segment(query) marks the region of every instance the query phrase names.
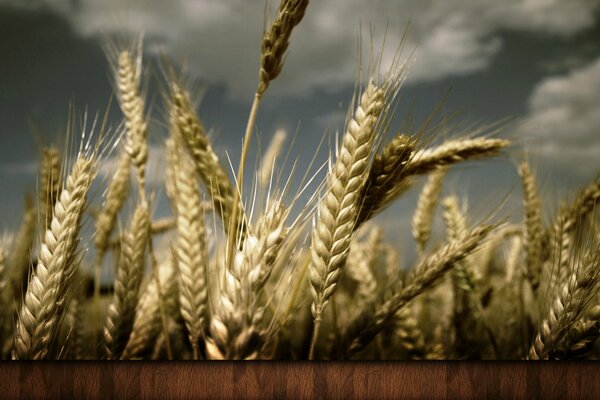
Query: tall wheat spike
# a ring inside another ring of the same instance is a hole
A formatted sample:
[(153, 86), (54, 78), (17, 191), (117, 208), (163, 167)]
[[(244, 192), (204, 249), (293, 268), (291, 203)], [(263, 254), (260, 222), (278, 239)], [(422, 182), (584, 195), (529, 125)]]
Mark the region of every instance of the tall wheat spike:
[(81, 216), (85, 205), (87, 195), (94, 173), (94, 161), (80, 154), (77, 159), (55, 205), (52, 221), (44, 236), (37, 265), (30, 280), (18, 318), (16, 330), (14, 359), (43, 359), (47, 357), (54, 339), (61, 317), (60, 310), (65, 306), (63, 295), (67, 289), (66, 284), (75, 267), (75, 260)]
[(315, 322), (312, 350), (313, 353), (323, 311), (334, 292), (349, 252), (351, 239), (362, 203), (365, 186), (369, 171), (369, 158), (372, 152), (378, 120), (385, 107), (385, 96), (384, 89), (378, 87), (371, 81), (362, 95), (353, 117), (349, 120), (340, 150), (335, 164), (327, 176), (327, 192), (319, 205), (319, 212), (312, 231), (311, 256), (309, 275), (312, 297), (311, 312)]
[(239, 237), (243, 236), (244, 226), (243, 213), (238, 212), (242, 207), (243, 192), (245, 165), (255, 123), (262, 98), (269, 85), (280, 73), (283, 67), (284, 57), (293, 30), (300, 22), (304, 16), (309, 0), (281, 0), (275, 18), (271, 24), (269, 29), (264, 31), (261, 46), (261, 52), (258, 84), (246, 125), (238, 169), (236, 177), (236, 189), (234, 193), (232, 208), (232, 217), (229, 223), (228, 231), (231, 236), (227, 245), (227, 261), (230, 266), (233, 261), (233, 253)]
[(175, 169), (176, 179), (175, 207), (177, 214), (177, 237), (175, 246), (176, 262), (178, 269), (180, 309), (194, 353), (194, 358), (198, 359), (200, 355), (199, 341), (203, 338), (205, 329), (207, 325), (207, 309), (208, 283), (207, 278), (208, 256), (204, 217), (197, 180), (192, 166), (185, 157), (179, 157), (179, 163)]
[(544, 229), (541, 212), (542, 211), (541, 202), (537, 190), (535, 177), (529, 165), (524, 161), (519, 166), (519, 174), (521, 178), (524, 196), (525, 224), (524, 229), (523, 244), (525, 252), (525, 264), (527, 277), (530, 282), (533, 289), (536, 290), (539, 286), (543, 259)]
[(129, 155), (124, 151), (120, 157), (115, 171), (110, 180), (106, 193), (103, 206), (98, 215), (96, 220), (94, 241), (97, 249), (97, 257), (101, 263), (104, 254), (108, 248), (110, 236), (114, 229), (118, 214), (126, 200), (129, 192), (130, 178), (130, 164)]
[[(121, 51), (118, 56), (118, 65), (116, 74), (117, 86), (117, 92), (122, 112), (125, 118), (126, 135), (125, 136), (125, 149), (137, 173), (138, 183), (141, 189), (140, 192), (144, 192), (145, 179), (146, 173), (146, 165), (148, 157), (148, 146), (147, 139), (148, 129), (144, 107), (144, 101), (140, 94), (141, 70), (141, 59), (134, 60), (133, 55), (128, 51)], [(141, 53), (136, 56), (141, 58)]]
[(145, 266), (146, 250), (149, 240), (150, 218), (147, 204), (142, 201), (137, 206), (133, 216), (129, 230), (123, 238), (120, 261), (116, 273), (113, 298), (108, 310), (104, 333), (106, 354), (109, 359), (119, 359), (130, 337), (134, 321), (137, 304)]
[(221, 215), (224, 227), (228, 228), (231, 216), (234, 193), (230, 178), (226, 171), (221, 165), (219, 159), (212, 146), (206, 134), (203, 126), (195, 112), (190, 101), (188, 93), (176, 82), (171, 82), (171, 97), (170, 114), (171, 126), (175, 134), (185, 146), (193, 160), (197, 172), (204, 182), (212, 199), (215, 211)]

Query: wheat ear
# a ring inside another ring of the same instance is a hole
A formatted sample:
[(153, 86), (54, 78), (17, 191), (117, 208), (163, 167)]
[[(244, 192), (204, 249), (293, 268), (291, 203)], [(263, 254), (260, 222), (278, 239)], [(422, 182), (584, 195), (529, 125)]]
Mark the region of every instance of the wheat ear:
[(130, 163), (128, 154), (123, 152), (120, 157), (115, 171), (109, 183), (106, 193), (103, 206), (96, 219), (94, 242), (96, 247), (98, 261), (101, 262), (104, 254), (108, 248), (110, 235), (114, 229), (118, 214), (127, 198), (129, 192), (130, 176)]
[(430, 236), (435, 211), (443, 185), (444, 179), (448, 169), (442, 168), (430, 174), (420, 194), (412, 220), (412, 233), (417, 243), (420, 254), (424, 253), (425, 248)]
[(415, 144), (413, 140), (403, 134), (399, 134), (392, 140), (384, 146), (382, 152), (374, 157), (367, 181), (363, 203), (358, 217), (357, 224), (361, 224), (386, 207), (399, 195), (411, 185), (410, 180), (401, 178), (404, 168), (415, 148)]
[(38, 207), (40, 215), (40, 222), (44, 230), (48, 227), (52, 219), (52, 212), (55, 202), (58, 197), (60, 190), (60, 165), (61, 165), (59, 153), (57, 149), (53, 147), (49, 147), (42, 150), (42, 158), (39, 172)]
[(405, 174), (409, 175), (426, 174), (440, 167), (450, 165), (458, 162), (477, 159), (494, 156), (510, 144), (509, 140), (488, 138), (475, 138), (473, 139), (450, 140), (437, 147), (418, 151), (411, 155), (411, 157), (405, 168)]
[(161, 332), (162, 326), (160, 302), (162, 300), (167, 313), (177, 312), (178, 303), (177, 298), (178, 294), (177, 285), (178, 281), (175, 273), (174, 263), (171, 259), (159, 268), (161, 291), (160, 294), (155, 279), (150, 279), (147, 283), (138, 303), (135, 317), (131, 333), (129, 339), (120, 359), (133, 359), (140, 358), (150, 347), (155, 341)]
[(146, 250), (149, 238), (150, 218), (146, 202), (140, 202), (134, 213), (129, 230), (124, 237), (121, 249), (121, 255), (116, 273), (113, 299), (108, 308), (104, 333), (106, 354), (109, 359), (119, 359), (128, 341), (132, 328), (145, 266)]
[(451, 140), (435, 148), (415, 150), (413, 141), (403, 135), (399, 134), (383, 148), (381, 155), (377, 155), (374, 159), (369, 176), (365, 197), (364, 205), (358, 218), (358, 223), (361, 224), (389, 205), (412, 185), (412, 176), (429, 173), (441, 167), (448, 166), (463, 161), (487, 157), (496, 155), (511, 143), (506, 140), (481, 138), (457, 140)]
[(583, 356), (589, 352), (593, 347), (595, 342), (600, 335), (600, 306), (597, 305), (590, 308), (581, 319), (574, 324), (569, 331), (562, 350), (556, 353), (556, 357), (560, 359), (579, 357)]
[(274, 200), (268, 206), (267, 210), (257, 221), (255, 234), (248, 234), (241, 250), (237, 252), (231, 268), (224, 271), (224, 281), (215, 306), (210, 325), (210, 336), (206, 342), (207, 356), (211, 359), (254, 359), (259, 357), (259, 352), (264, 344), (264, 331), (260, 328), (266, 309), (265, 305), (259, 303), (261, 291), (272, 273), (280, 250), (288, 231), (284, 224), (289, 211), (282, 204), (279, 200)]
[(207, 297), (208, 290), (207, 277), (208, 253), (206, 243), (205, 225), (198, 184), (195, 176), (193, 167), (184, 158), (179, 160), (176, 170), (175, 206), (177, 214), (177, 238), (175, 246), (176, 259), (179, 273), (179, 299), (180, 309), (194, 353), (194, 358), (198, 359), (200, 355), (199, 348), (199, 341), (203, 338), (207, 319)]
[(381, 245), (382, 233), (380, 228), (374, 228), (369, 233), (367, 239), (363, 242), (354, 241), (351, 247), (350, 255), (347, 261), (347, 272), (349, 277), (356, 282), (357, 286), (356, 294), (360, 304), (364, 305), (374, 300), (377, 294), (377, 290), (378, 284), (373, 272), (377, 258), (381, 250)]
[[(125, 149), (130, 158), (132, 164), (135, 168), (140, 189), (140, 193), (144, 193), (146, 166), (148, 155), (147, 133), (148, 129), (144, 108), (144, 101), (140, 94), (140, 89), (141, 73), (140, 68), (141, 64), (139, 59), (135, 61), (129, 51), (121, 51), (118, 57), (117, 80), (118, 97), (125, 120), (126, 133), (125, 140)], [(137, 57), (141, 57), (140, 53)]]
[(8, 263), (8, 272), (10, 281), (14, 292), (17, 297), (21, 299), (21, 294), (23, 290), (23, 285), (27, 283), (28, 275), (32, 257), (32, 250), (36, 234), (36, 212), (30, 195), (25, 196), (23, 218), (18, 232), (14, 240)]
[(556, 277), (560, 280), (565, 279), (568, 272), (569, 255), (572, 249), (573, 243), (573, 236), (579, 226), (589, 215), (594, 210), (597, 203), (600, 199), (600, 175), (598, 175), (594, 181), (580, 192), (570, 206), (563, 207), (557, 218), (553, 227), (553, 235), (558, 249), (556, 257), (559, 259), (558, 269), (559, 273)]
[(414, 276), (410, 283), (389, 299), (372, 315), (367, 311), (360, 314), (348, 327), (345, 339), (346, 347), (346, 358), (367, 346), (374, 338), (380, 332), (394, 321), (396, 313), (405, 306), (413, 299), (430, 288), (453, 267), (479, 247), (492, 230), (492, 226), (485, 225), (476, 228), (466, 233), (462, 241), (454, 241), (447, 244), (435, 253), (422, 261), (416, 269)]
[(257, 95), (262, 96), (267, 89), (271, 81), (275, 79), (281, 72), (283, 65), (285, 53), (288, 47), (292, 31), (295, 26), (299, 24), (303, 17), (309, 2), (308, 0), (282, 0), (279, 6), (275, 17), (269, 29), (264, 32), (261, 47), (261, 63), (259, 73), (259, 83), (257, 91)]
[(221, 216), (224, 227), (228, 228), (231, 216), (234, 193), (230, 179), (226, 171), (221, 165), (218, 157), (213, 149), (202, 125), (191, 104), (188, 93), (174, 81), (171, 85), (172, 94), (170, 112), (171, 126), (175, 134), (185, 146), (193, 160), (197, 172), (204, 182), (211, 197), (215, 210)]
[(555, 352), (559, 352), (562, 347), (569, 330), (580, 318), (591, 297), (597, 294), (597, 287), (600, 280), (600, 260), (597, 254), (588, 254), (576, 265), (564, 283), (558, 287), (549, 311), (540, 328), (529, 350), (528, 359), (533, 360), (542, 360), (556, 357)]
[(544, 229), (541, 212), (541, 201), (538, 194), (535, 177), (529, 165), (524, 161), (519, 166), (519, 173), (522, 183), (524, 197), (525, 223), (523, 239), (523, 245), (525, 252), (525, 273), (535, 291), (539, 286), (543, 259), (542, 259), (544, 235)]
[(349, 251), (351, 239), (362, 203), (362, 197), (369, 171), (369, 161), (373, 148), (377, 124), (385, 106), (385, 92), (371, 81), (362, 95), (353, 117), (349, 120), (340, 150), (335, 164), (327, 176), (327, 191), (319, 206), (319, 212), (312, 231), (310, 277), (312, 300), (311, 311), (314, 321), (314, 331), (310, 354), (312, 358), (323, 311), (334, 292)]
[(309, 0), (281, 0), (275, 17), (269, 29), (264, 31), (261, 46), (261, 53), (258, 84), (249, 115), (244, 136), (236, 180), (237, 186), (233, 196), (232, 215), (228, 229), (230, 236), (227, 246), (227, 262), (231, 265), (233, 258), (234, 248), (238, 242), (238, 238), (243, 232), (244, 221), (239, 219), (244, 215), (238, 212), (242, 207), (244, 177), (245, 165), (255, 123), (262, 98), (269, 85), (280, 73), (283, 66), (284, 57), (294, 27), (299, 24), (305, 13)]
[(31, 277), (19, 315), (16, 330), (14, 357), (18, 359), (42, 359), (46, 358), (57, 332), (58, 325), (62, 316), (60, 312), (64, 307), (66, 284), (76, 266), (75, 260), (81, 216), (85, 205), (87, 195), (93, 176), (93, 160), (80, 155), (75, 163), (63, 189), (55, 205), (52, 221), (44, 236), (37, 265)]
[(0, 239), (0, 303), (2, 306), (2, 310), (0, 310), (0, 343), (5, 343), (9, 334), (12, 330), (12, 323), (14, 295), (8, 272), (7, 253), (5, 249), (9, 244), (7, 240)]

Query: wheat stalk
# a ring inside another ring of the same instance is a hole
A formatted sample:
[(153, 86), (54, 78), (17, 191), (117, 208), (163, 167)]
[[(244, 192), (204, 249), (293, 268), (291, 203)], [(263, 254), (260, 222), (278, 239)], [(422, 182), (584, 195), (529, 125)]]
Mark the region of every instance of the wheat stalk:
[(94, 161), (80, 154), (55, 205), (52, 221), (44, 236), (37, 265), (31, 277), (19, 315), (16, 328), (14, 358), (21, 359), (42, 359), (46, 358), (55, 337), (57, 328), (62, 315), (60, 313), (65, 301), (64, 294), (67, 289), (66, 283), (76, 267), (75, 261), (77, 242), (81, 216), (85, 205), (87, 195), (93, 176)]
[(385, 106), (385, 91), (371, 81), (362, 95), (353, 117), (348, 122), (342, 145), (335, 164), (328, 174), (327, 181), (328, 190), (320, 204), (319, 211), (312, 233), (311, 252), (312, 261), (310, 266), (309, 275), (313, 300), (311, 308), (315, 326), (309, 359), (312, 358), (323, 311), (334, 292), (349, 251), (351, 239), (362, 203), (362, 197), (369, 171), (369, 158), (372, 152), (377, 124)]
[(132, 329), (145, 265), (146, 251), (149, 239), (150, 218), (146, 202), (141, 201), (137, 206), (131, 221), (130, 229), (125, 236), (122, 244), (120, 261), (116, 273), (113, 299), (108, 308), (104, 332), (106, 354), (109, 359), (119, 359), (127, 343)]
[(285, 55), (293, 29), (298, 25), (304, 16), (309, 0), (281, 0), (275, 17), (269, 29), (264, 31), (261, 46), (261, 51), (258, 86), (254, 97), (245, 131), (239, 165), (236, 177), (237, 189), (234, 193), (232, 208), (232, 217), (230, 221), (228, 231), (230, 235), (227, 248), (227, 261), (230, 265), (233, 261), (233, 251), (238, 241), (238, 237), (243, 233), (244, 222), (239, 219), (243, 217), (243, 213), (238, 214), (240, 208), (243, 190), (245, 165), (255, 123), (262, 98), (269, 85), (281, 72)]

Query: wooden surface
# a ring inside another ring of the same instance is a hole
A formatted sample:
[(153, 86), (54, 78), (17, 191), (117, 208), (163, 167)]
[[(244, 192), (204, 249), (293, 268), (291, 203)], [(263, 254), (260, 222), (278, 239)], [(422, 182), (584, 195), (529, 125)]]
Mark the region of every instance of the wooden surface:
[(342, 399), (365, 398), (383, 399), (402, 398), (448, 399), (461, 398), (485, 399), (512, 398), (537, 399), (598, 398), (600, 391), (600, 364), (593, 363), (457, 362), (414, 362), (410, 363), (390, 362), (335, 363), (277, 362), (217, 362), (205, 363), (175, 362), (151, 363), (133, 362), (111, 363), (104, 362), (22, 363), (7, 362), (0, 365), (0, 398), (103, 399), (152, 399), (187, 398), (276, 399), (291, 398)]

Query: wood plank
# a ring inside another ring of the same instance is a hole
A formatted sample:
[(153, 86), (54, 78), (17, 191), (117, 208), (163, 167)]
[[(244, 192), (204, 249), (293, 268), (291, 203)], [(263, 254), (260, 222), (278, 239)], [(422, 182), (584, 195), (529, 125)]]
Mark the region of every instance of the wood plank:
[(273, 362), (5, 362), (0, 364), (0, 398), (7, 399), (17, 398), (38, 399), (47, 398), (114, 399), (283, 399), (352, 399), (356, 398), (401, 399), (421, 398), (434, 399), (499, 399), (503, 398), (524, 399), (583, 399), (600, 398), (600, 365), (593, 362), (528, 362)]

